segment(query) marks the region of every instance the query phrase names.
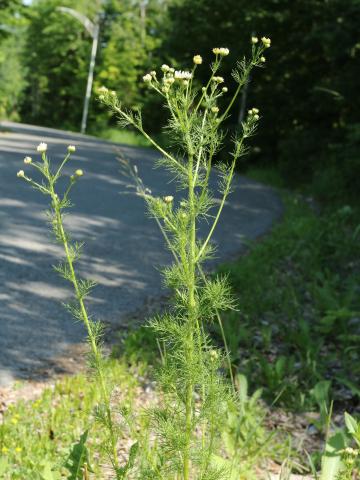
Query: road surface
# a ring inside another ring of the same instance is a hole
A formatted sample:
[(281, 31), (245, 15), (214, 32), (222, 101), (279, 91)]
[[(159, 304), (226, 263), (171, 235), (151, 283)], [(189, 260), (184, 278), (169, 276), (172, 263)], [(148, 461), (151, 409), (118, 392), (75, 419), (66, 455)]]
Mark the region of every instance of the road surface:
[[(77, 150), (65, 172), (71, 173), (80, 167), (85, 173), (74, 189), (72, 199), (75, 205), (67, 219), (67, 224), (75, 239), (86, 241), (85, 251), (79, 266), (82, 275), (96, 280), (98, 285), (92, 294), (89, 307), (93, 315), (111, 325), (119, 326), (148, 301), (159, 296), (163, 291), (160, 279), (159, 266), (169, 263), (170, 258), (155, 222), (145, 216), (143, 200), (131, 194), (123, 194), (129, 181), (120, 175), (117, 159), (118, 145), (90, 137), (39, 127), (4, 122), (0, 124), (0, 385), (10, 384), (16, 379), (31, 378), (55, 364), (57, 358), (65, 355), (85, 339), (82, 324), (76, 324), (61, 304), (69, 298), (70, 291), (67, 284), (52, 270), (62, 252), (60, 247), (52, 240), (44, 214), (47, 198), (16, 177), (16, 173), (20, 168), (30, 172), (31, 168), (23, 164), (24, 156), (29, 155), (36, 159), (36, 146), (42, 141), (47, 143), (49, 157), (55, 162), (60, 162), (69, 144), (76, 145)], [(240, 253), (248, 240), (254, 239), (264, 234), (281, 215), (282, 207), (280, 199), (272, 189), (238, 175), (235, 180), (235, 190), (226, 206), (221, 220), (215, 233), (214, 240), (221, 243), (216, 261), (220, 262)], [(157, 195), (173, 195), (177, 200), (179, 196), (166, 173), (152, 167), (158, 155), (153, 150), (121, 146), (123, 153), (136, 165), (146, 185)], [(204, 235), (209, 226), (203, 225)]]

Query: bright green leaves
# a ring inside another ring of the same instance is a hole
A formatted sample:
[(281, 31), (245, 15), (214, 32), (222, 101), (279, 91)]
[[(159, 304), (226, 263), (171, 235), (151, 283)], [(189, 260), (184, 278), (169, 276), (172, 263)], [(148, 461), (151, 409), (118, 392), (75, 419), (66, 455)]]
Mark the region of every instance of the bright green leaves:
[(222, 311), (231, 309), (235, 309), (236, 304), (234, 295), (232, 293), (227, 277), (218, 277), (213, 280), (206, 280), (204, 287), (199, 290), (199, 308), (200, 314), (204, 320), (212, 320), (218, 311)]
[(86, 430), (80, 437), (79, 441), (75, 444), (73, 446), (65, 465), (70, 474), (67, 480), (82, 480), (87, 477), (84, 472), (91, 472), (89, 457), (89, 453), (86, 444), (88, 433)]

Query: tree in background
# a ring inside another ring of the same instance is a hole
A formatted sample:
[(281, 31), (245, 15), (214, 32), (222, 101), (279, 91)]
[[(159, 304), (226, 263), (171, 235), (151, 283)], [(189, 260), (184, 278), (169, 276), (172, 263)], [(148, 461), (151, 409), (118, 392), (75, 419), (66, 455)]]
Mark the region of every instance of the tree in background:
[[(116, 91), (124, 106), (131, 108), (145, 108), (151, 117), (150, 124), (154, 122), (154, 111), (152, 107), (156, 97), (147, 89), (143, 85), (139, 80), (152, 65), (160, 63), (161, 47), (166, 36), (168, 4), (174, 3), (170, 0), (110, 0), (104, 4), (104, 13), (101, 34), (101, 49), (99, 53), (99, 59), (95, 82), (96, 87), (106, 86), (110, 89)], [(109, 123), (110, 115), (103, 107), (94, 105), (92, 118), (94, 127), (100, 123), (105, 126)]]
[(21, 100), (22, 93), (26, 84), (26, 72), (22, 65), (21, 58), (23, 33), (25, 26), (25, 21), (22, 14), (23, 9), (21, 0), (0, 0), (0, 119), (4, 118), (11, 119), (18, 119), (17, 107)]
[(57, 7), (61, 5), (77, 9), (91, 18), (95, 12), (95, 2), (86, 2), (67, 0), (47, 0), (35, 2), (28, 10), (29, 24), (26, 35), (24, 54), (24, 62), (29, 70), (28, 86), (26, 92), (26, 98), (21, 107), (21, 116), (23, 121), (62, 128), (78, 130), (80, 126), (83, 101), (85, 92), (91, 43), (87, 33), (75, 19), (58, 11)]
[[(319, 191), (325, 195), (337, 192), (342, 195), (347, 191), (359, 190), (360, 166), (359, 158), (354, 155), (360, 136), (358, 117), (360, 102), (357, 92), (358, 77), (356, 73), (360, 46), (357, 33), (360, 17), (360, 3), (356, 0), (254, 0), (250, 2), (243, 0), (185, 0), (180, 4), (170, 9), (171, 33), (167, 41), (167, 50), (179, 58), (189, 61), (195, 44), (203, 56), (210, 51), (213, 44), (220, 42), (229, 47), (233, 55), (237, 56), (252, 34), (264, 32), (273, 39), (271, 68), (266, 69), (265, 82), (256, 83), (248, 91), (248, 105), (252, 106), (252, 98), (256, 98), (261, 109), (266, 134), (256, 137), (256, 149), (259, 159), (278, 166), (288, 181), (294, 184), (316, 181)], [(233, 107), (239, 111), (240, 104)]]

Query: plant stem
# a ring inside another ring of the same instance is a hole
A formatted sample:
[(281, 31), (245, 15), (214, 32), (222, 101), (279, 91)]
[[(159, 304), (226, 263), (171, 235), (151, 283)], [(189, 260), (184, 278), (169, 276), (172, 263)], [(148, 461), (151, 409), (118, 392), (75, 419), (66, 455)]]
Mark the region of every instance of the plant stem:
[(99, 365), (101, 355), (98, 348), (94, 334), (89, 319), (85, 305), (80, 291), (79, 284), (74, 268), (73, 261), (64, 227), (58, 198), (54, 190), (53, 183), (50, 183), (50, 187), (51, 197), (53, 202), (58, 231), (63, 244), (67, 262), (70, 271), (71, 279), (80, 308), (82, 316), (89, 337), (92, 352), (94, 356), (97, 373), (99, 377), (103, 401), (106, 409), (106, 413), (110, 435), (113, 456), (112, 461), (115, 468), (119, 466), (117, 457), (116, 444), (110, 406), (110, 399), (105, 380), (102, 368)]
[[(193, 341), (194, 327), (196, 320), (195, 280), (195, 259), (196, 237), (196, 217), (194, 191), (193, 164), (193, 156), (189, 155), (189, 170), (188, 177), (189, 193), (188, 193), (190, 216), (190, 236), (189, 243), (188, 266), (188, 334), (187, 357), (188, 365), (192, 365), (193, 349)], [(184, 480), (190, 480), (190, 448), (192, 432), (193, 398), (193, 383), (189, 377), (186, 389), (186, 422), (185, 426), (186, 432), (186, 442), (184, 451), (183, 476)]]

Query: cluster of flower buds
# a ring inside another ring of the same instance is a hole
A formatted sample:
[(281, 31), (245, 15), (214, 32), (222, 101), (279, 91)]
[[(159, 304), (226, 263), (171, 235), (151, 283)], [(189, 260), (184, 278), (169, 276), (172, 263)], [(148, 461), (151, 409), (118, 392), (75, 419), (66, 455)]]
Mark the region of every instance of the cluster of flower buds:
[(152, 77), (150, 73), (147, 74), (143, 76), (143, 81), (146, 83), (150, 83), (152, 81)]
[(271, 45), (271, 39), (267, 37), (262, 37), (261, 40), (265, 48), (269, 48)]
[(214, 48), (212, 49), (214, 50), (212, 50), (215, 55), (225, 56), (229, 55), (230, 52), (228, 48), (218, 47)]
[(164, 73), (173, 74), (175, 71), (175, 69), (171, 67), (166, 64), (163, 64), (161, 68), (161, 69)]
[(248, 111), (249, 117), (250, 115), (253, 119), (257, 121), (260, 118), (258, 114), (259, 114), (259, 109), (255, 108), (253, 108)]

